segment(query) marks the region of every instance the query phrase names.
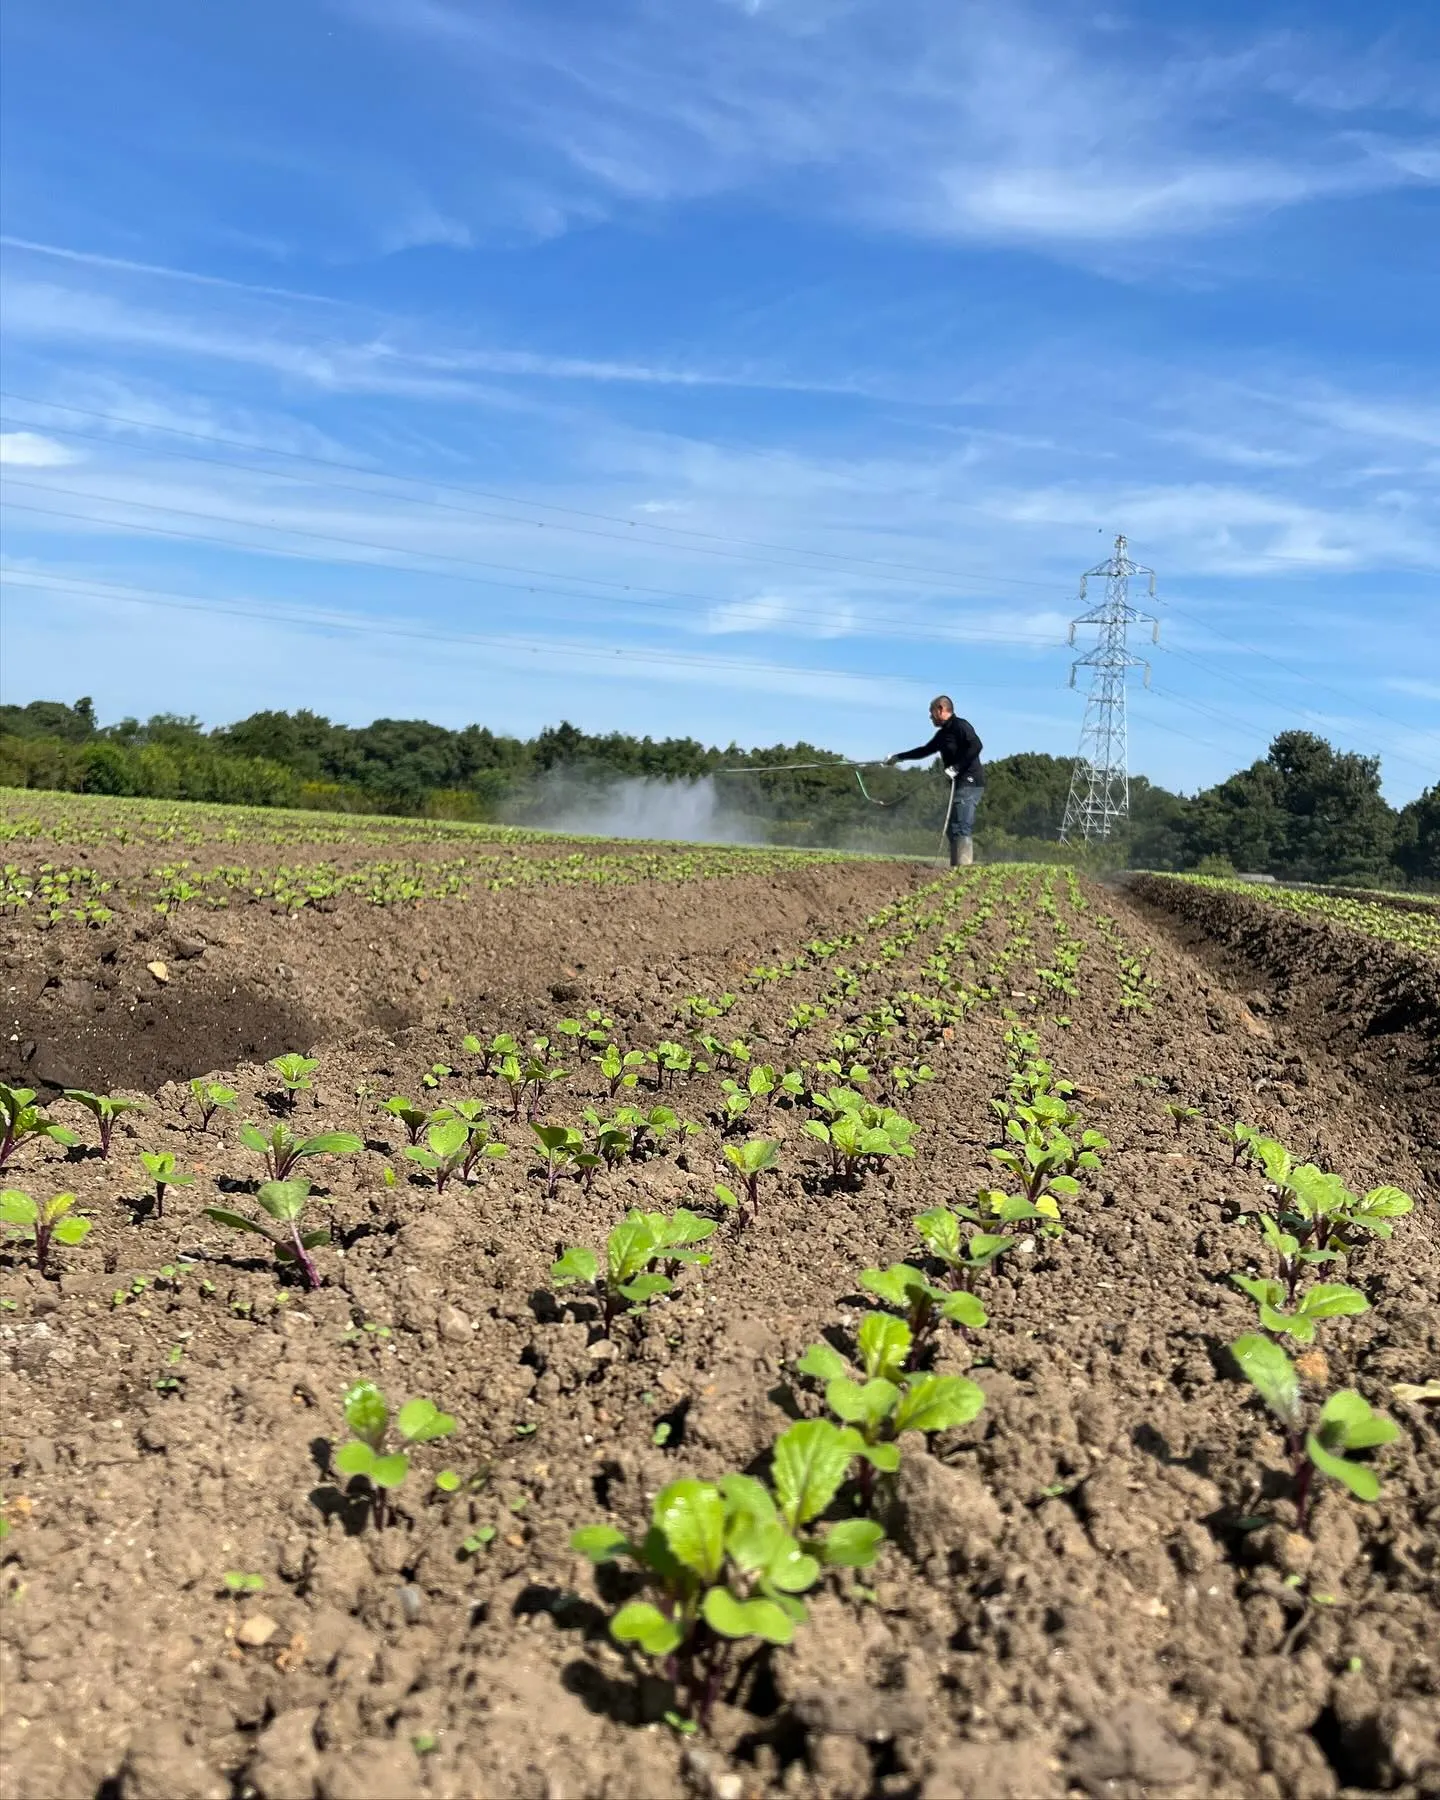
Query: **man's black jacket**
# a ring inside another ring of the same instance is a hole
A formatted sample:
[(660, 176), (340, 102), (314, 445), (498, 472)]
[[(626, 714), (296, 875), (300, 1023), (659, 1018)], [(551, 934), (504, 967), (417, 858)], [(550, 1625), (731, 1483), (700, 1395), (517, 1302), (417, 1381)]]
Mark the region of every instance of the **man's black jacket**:
[(913, 749), (897, 753), (893, 760), (899, 761), (919, 759), (938, 753), (947, 772), (954, 774), (957, 782), (972, 785), (983, 785), (984, 777), (980, 754), (983, 746), (971, 724), (957, 715), (953, 715), (940, 725), (929, 742)]

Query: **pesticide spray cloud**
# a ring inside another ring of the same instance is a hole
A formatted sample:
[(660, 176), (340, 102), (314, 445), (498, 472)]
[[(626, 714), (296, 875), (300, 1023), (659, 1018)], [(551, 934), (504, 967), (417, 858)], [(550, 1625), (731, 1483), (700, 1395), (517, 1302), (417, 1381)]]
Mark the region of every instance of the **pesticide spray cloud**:
[(690, 779), (647, 777), (587, 777), (572, 770), (558, 769), (549, 772), (529, 789), (523, 803), (523, 815), (516, 814), (512, 822), (561, 833), (648, 840), (763, 845), (768, 842), (759, 821), (728, 811), (715, 781), (709, 777)]

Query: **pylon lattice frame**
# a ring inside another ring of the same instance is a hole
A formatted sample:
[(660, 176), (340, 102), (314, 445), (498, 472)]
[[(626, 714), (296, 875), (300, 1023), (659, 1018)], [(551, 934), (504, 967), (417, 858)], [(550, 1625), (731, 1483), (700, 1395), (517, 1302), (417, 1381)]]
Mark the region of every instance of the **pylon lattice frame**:
[(1159, 619), (1130, 605), (1129, 581), (1138, 576), (1148, 577), (1150, 598), (1155, 595), (1155, 572), (1129, 558), (1125, 536), (1117, 535), (1111, 558), (1082, 575), (1079, 599), (1086, 601), (1091, 579), (1105, 578), (1105, 596), (1099, 605), (1077, 617), (1070, 626), (1069, 643), (1074, 646), (1077, 628), (1095, 627), (1098, 640), (1091, 651), (1071, 664), (1070, 686), (1075, 687), (1077, 670), (1089, 667), (1092, 675), (1060, 837), (1063, 843), (1078, 835), (1085, 842), (1107, 839), (1118, 822), (1129, 819), (1127, 680), (1129, 670), (1143, 667), (1146, 687), (1150, 682), (1150, 663), (1128, 651), (1129, 628), (1145, 622), (1152, 626), (1152, 642), (1159, 642)]

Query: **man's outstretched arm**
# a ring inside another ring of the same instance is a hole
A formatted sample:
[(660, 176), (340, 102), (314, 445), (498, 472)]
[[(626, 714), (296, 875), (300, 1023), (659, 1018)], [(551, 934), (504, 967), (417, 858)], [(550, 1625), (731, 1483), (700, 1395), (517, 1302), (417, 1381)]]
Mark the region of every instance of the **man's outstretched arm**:
[(900, 761), (920, 759), (936, 753), (939, 749), (943, 732), (938, 730), (929, 742), (921, 746), (891, 755), (886, 761), (892, 764)]

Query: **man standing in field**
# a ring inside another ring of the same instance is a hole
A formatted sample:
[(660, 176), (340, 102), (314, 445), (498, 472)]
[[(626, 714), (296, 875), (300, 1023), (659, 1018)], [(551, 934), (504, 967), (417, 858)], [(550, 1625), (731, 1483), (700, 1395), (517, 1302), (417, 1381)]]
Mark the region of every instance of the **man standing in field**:
[(887, 757), (887, 764), (919, 759), (938, 753), (947, 775), (952, 779), (952, 801), (946, 827), (952, 868), (973, 863), (973, 821), (983, 790), (982, 742), (969, 722), (956, 716), (951, 698), (941, 694), (930, 703), (930, 719), (936, 728), (933, 737), (923, 745)]

